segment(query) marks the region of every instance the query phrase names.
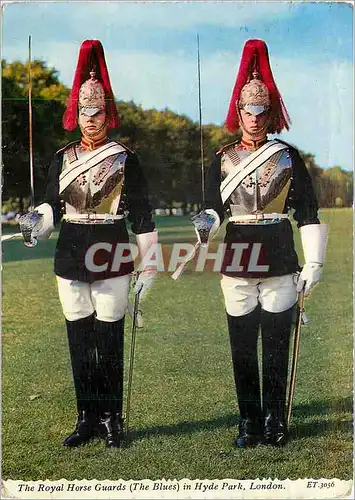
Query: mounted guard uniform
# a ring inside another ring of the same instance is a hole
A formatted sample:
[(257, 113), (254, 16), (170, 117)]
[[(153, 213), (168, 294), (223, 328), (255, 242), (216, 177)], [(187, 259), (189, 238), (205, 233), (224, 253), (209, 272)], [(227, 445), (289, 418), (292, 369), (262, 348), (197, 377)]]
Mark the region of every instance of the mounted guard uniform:
[(136, 234), (150, 233), (154, 230), (145, 177), (136, 154), (120, 143), (106, 138), (104, 144), (91, 151), (83, 139), (68, 145), (57, 152), (50, 168), (45, 199), (53, 208), (55, 225), (63, 216), (62, 224), (55, 255), (55, 274), (63, 278), (91, 283), (98, 280), (127, 275), (133, 271), (133, 262), (122, 262), (118, 270), (112, 269), (114, 252), (101, 251), (100, 259), (100, 248), (95, 255), (95, 264), (100, 267), (107, 263), (107, 269), (100, 271), (90, 271), (85, 264), (85, 255), (92, 245), (102, 242), (112, 244), (114, 251), (115, 245), (128, 243), (129, 239), (125, 221), (126, 215), (131, 224), (132, 232)]
[[(62, 221), (55, 253), (54, 269), (57, 280), (60, 299), (66, 321), (69, 348), (77, 403), (78, 416), (75, 431), (63, 441), (65, 446), (75, 447), (85, 443), (95, 436), (105, 436), (107, 447), (120, 447), (123, 439), (123, 388), (124, 318), (127, 307), (131, 275), (134, 268), (134, 256), (130, 255), (128, 245), (129, 239), (125, 219), (129, 220), (142, 257), (157, 239), (148, 196), (146, 179), (136, 154), (124, 145), (107, 137), (105, 129), (119, 127), (120, 122), (108, 74), (102, 44), (96, 40), (87, 40), (82, 43), (72, 89), (63, 119), (63, 125), (66, 130), (74, 130), (78, 124), (78, 112), (89, 117), (105, 110), (106, 121), (103, 136), (96, 140), (83, 134), (82, 139), (69, 144), (57, 152), (50, 167), (44, 202), (35, 209), (43, 217), (39, 230), (32, 235), (39, 237), (48, 236), (58, 222)], [(156, 275), (156, 270), (147, 268), (138, 277), (145, 292)], [(115, 251), (121, 244), (125, 249), (119, 255), (118, 262)]]
[[(273, 276), (279, 276), (299, 271), (298, 260), (294, 247), (293, 233), (289, 218), (289, 211), (294, 209), (293, 216), (299, 227), (309, 224), (319, 224), (317, 213), (318, 208), (308, 171), (297, 150), (288, 144), (277, 140), (269, 141), (265, 140), (252, 144), (244, 140), (232, 143), (219, 150), (209, 170), (207, 192), (208, 205), (216, 210), (223, 222), (225, 210), (229, 216), (225, 239), (227, 247), (222, 268), (223, 275), (229, 276), (255, 278)], [(244, 249), (239, 267), (231, 265), (234, 252), (230, 245), (234, 243), (250, 243), (249, 247)], [(261, 244), (258, 265), (255, 270), (248, 266), (253, 243)], [(251, 173), (244, 175), (242, 163), (254, 155), (251, 167), (257, 166)], [(241, 182), (233, 189), (233, 178), (228, 185), (228, 175), (236, 175), (236, 172), (241, 174)], [(260, 149), (263, 148), (269, 158), (260, 165), (256, 166), (261, 157)], [(222, 202), (222, 194), (226, 201)]]
[[(267, 112), (269, 117), (262, 138), (244, 134), (242, 140), (224, 146), (217, 153), (207, 175), (206, 207), (222, 224), (226, 211), (228, 215), (225, 238), (226, 248), (221, 273), (221, 283), (226, 309), (236, 391), (240, 414), (239, 433), (235, 442), (237, 447), (253, 446), (261, 442), (266, 445), (281, 446), (288, 440), (285, 418), (289, 346), (293, 314), (298, 292), (306, 283), (306, 293), (320, 278), (324, 260), (327, 226), (320, 223), (317, 215), (318, 207), (309, 173), (297, 150), (292, 146), (280, 140), (267, 140), (267, 133), (278, 133), (284, 128), (288, 129), (290, 120), (273, 78), (269, 63), (267, 45), (262, 40), (249, 40), (245, 46), (226, 121), (227, 128), (234, 133), (242, 125), (241, 109), (255, 116)], [(302, 273), (294, 246), (293, 233), (289, 217), (291, 211), (301, 233), (305, 262)], [(262, 390), (260, 386), (257, 346), (260, 327), (262, 342)]]

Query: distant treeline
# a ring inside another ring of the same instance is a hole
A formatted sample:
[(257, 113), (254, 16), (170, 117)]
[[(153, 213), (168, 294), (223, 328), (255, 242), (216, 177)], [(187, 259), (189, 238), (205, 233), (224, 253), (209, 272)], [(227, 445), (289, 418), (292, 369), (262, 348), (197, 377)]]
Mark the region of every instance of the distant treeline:
[[(198, 123), (194, 122), (186, 116), (177, 114), (167, 109), (160, 111), (154, 109), (144, 110), (133, 102), (118, 101), (117, 104), (122, 121), (122, 127), (110, 133), (113, 139), (119, 140), (137, 152), (146, 171), (153, 208), (167, 208), (180, 207), (187, 212), (196, 209), (201, 204), (201, 183), (200, 132)], [(18, 204), (14, 209), (24, 210), (29, 198), (29, 124), (28, 101), (28, 68), (26, 63), (16, 62), (9, 64), (2, 60), (2, 100), (3, 188), (2, 196), (3, 202), (11, 198), (13, 204)], [(43, 194), (49, 164), (55, 151), (67, 143), (80, 137), (80, 132), (68, 133), (63, 130), (61, 121), (69, 91), (59, 80), (58, 72), (52, 68), (48, 68), (45, 62), (37, 60), (32, 62), (33, 149), (34, 157), (36, 202), (40, 202)], [(353, 174), (337, 166), (324, 170), (316, 164), (314, 155), (300, 151), (313, 179), (320, 207), (351, 206), (353, 189)], [(214, 125), (204, 125), (203, 129), (205, 165), (207, 169), (215, 150), (236, 139), (222, 127)], [(3, 205), (3, 212), (10, 207)]]

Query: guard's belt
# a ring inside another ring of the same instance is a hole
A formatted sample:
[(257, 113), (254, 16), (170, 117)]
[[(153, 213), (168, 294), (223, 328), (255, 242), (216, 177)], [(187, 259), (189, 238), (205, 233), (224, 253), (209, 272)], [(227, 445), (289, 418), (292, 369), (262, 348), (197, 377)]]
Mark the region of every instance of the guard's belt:
[(289, 214), (283, 214), (271, 213), (269, 214), (257, 214), (239, 215), (233, 216), (229, 218), (229, 222), (236, 224), (268, 224), (280, 222), (283, 219), (289, 219)]
[(102, 214), (91, 213), (85, 214), (77, 213), (79, 214), (67, 214), (63, 215), (63, 219), (70, 223), (89, 224), (112, 224), (116, 220), (124, 219), (124, 215)]

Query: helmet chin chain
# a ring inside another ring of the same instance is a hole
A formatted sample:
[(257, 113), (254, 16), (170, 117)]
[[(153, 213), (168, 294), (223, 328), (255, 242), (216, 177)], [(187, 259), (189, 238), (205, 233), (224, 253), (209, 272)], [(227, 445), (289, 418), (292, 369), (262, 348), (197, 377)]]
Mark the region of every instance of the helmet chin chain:
[(92, 132), (88, 132), (84, 130), (84, 129), (80, 124), (80, 129), (83, 136), (90, 140), (95, 140), (96, 137), (101, 134), (104, 129), (107, 128), (107, 122), (106, 120), (98, 130)]

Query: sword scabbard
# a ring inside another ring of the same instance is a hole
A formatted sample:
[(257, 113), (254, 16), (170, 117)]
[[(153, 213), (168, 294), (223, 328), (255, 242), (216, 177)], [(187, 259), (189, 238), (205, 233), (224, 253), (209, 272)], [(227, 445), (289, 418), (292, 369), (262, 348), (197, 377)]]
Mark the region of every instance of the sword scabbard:
[[(138, 312), (139, 305), (140, 291), (134, 295), (134, 300), (132, 320), (131, 339), (130, 359), (129, 366), (128, 382), (127, 393), (126, 408), (125, 417), (126, 415), (125, 421), (126, 433), (128, 436), (129, 427), (130, 409), (131, 403), (132, 387), (133, 377), (134, 361), (135, 353), (136, 335)], [(134, 284), (136, 283), (139, 275), (139, 273), (135, 273), (135, 279)]]
[(294, 333), (294, 338), (291, 369), (289, 389), (288, 402), (286, 412), (287, 427), (290, 427), (292, 408), (294, 396), (296, 379), (297, 366), (299, 354), (300, 338), (300, 334), (302, 323), (302, 316), (304, 312), (304, 289), (298, 294), (297, 311), (297, 319), (295, 324)]

